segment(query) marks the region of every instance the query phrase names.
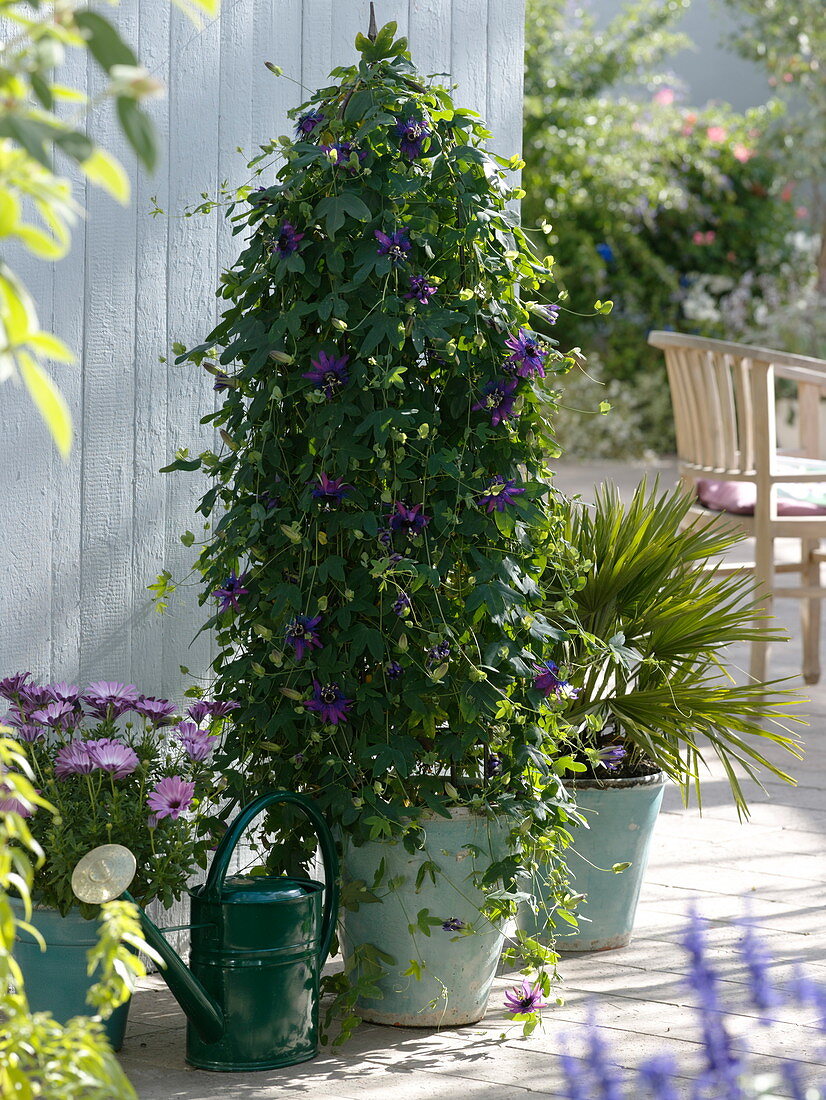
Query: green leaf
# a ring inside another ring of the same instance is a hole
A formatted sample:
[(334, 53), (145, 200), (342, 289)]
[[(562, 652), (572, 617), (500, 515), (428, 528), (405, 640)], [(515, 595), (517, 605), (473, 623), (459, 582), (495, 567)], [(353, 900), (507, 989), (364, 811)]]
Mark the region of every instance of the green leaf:
[(94, 183), (108, 191), (117, 201), (123, 204), (128, 204), (130, 197), (130, 182), (127, 174), (118, 160), (100, 148), (96, 148), (91, 156), (81, 162), (81, 167), (86, 176)]
[(119, 33), (110, 21), (96, 12), (87, 10), (75, 12), (75, 21), (87, 42), (89, 51), (101, 67), (108, 72), (116, 65), (138, 66), (138, 60), (131, 48), (124, 42)]
[(48, 427), (59, 451), (64, 458), (68, 458), (72, 444), (72, 423), (71, 416), (67, 403), (50, 377), (30, 355), (21, 352), (18, 359), (22, 378), (31, 396)]
[(117, 112), (124, 134), (137, 156), (150, 172), (154, 169), (157, 155), (154, 128), (150, 118), (139, 106), (135, 100), (127, 97), (119, 96), (117, 100)]

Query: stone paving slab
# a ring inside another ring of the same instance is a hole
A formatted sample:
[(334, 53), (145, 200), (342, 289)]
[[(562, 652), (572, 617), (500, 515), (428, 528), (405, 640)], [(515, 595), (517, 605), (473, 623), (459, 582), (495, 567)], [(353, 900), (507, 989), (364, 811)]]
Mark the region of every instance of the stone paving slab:
[[(739, 821), (720, 768), (715, 764), (704, 787), (703, 813), (682, 807), (677, 789), (667, 788), (640, 903), (634, 941), (625, 949), (593, 955), (563, 954), (559, 966), (564, 1004), (546, 1011), (543, 1029), (525, 1041), (503, 1013), (503, 995), (516, 980), (516, 974), (497, 976), (487, 1017), (476, 1027), (435, 1032), (364, 1025), (343, 1050), (323, 1051), (315, 1061), (280, 1070), (247, 1074), (213, 1074), (187, 1068), (184, 1062), (184, 1017), (158, 976), (149, 977), (136, 994), (121, 1060), (142, 1100), (284, 1100), (304, 1096), (319, 1100), (525, 1100), (565, 1097), (559, 1062), (564, 1050), (580, 1058), (591, 1010), (619, 1065), (630, 1071), (644, 1058), (657, 1053), (674, 1052), (684, 1073), (677, 1094), (688, 1099), (701, 1054), (685, 977), (688, 963), (679, 943), (688, 906), (694, 901), (709, 923), (710, 954), (720, 971), (723, 987), (735, 1010), (730, 1023), (739, 1048), (755, 1052), (758, 1065), (766, 1069), (779, 1054), (794, 1060), (808, 1085), (826, 1081), (823, 1037), (815, 1030), (816, 1013), (783, 1006), (772, 1009), (777, 1025), (758, 1028), (745, 996), (745, 976), (737, 961), (738, 922), (747, 905), (772, 956), (772, 971), (788, 984), (798, 963), (826, 982), (826, 683), (804, 688), (799, 677), (799, 644), (795, 641), (773, 648), (771, 675), (787, 678), (808, 697), (809, 726), (799, 732), (808, 745), (802, 763), (775, 752), (772, 758), (798, 777), (798, 787), (768, 779), (765, 791), (746, 783), (753, 816), (747, 824)], [(566, 492), (579, 487), (586, 499), (598, 467), (561, 467), (557, 482)], [(631, 492), (643, 471), (621, 466), (612, 471), (624, 494)], [(797, 635), (797, 607), (783, 600), (777, 614), (793, 638)], [(744, 648), (730, 655), (733, 668), (745, 668), (748, 654)], [(673, 482), (672, 466), (660, 466), (663, 485)]]

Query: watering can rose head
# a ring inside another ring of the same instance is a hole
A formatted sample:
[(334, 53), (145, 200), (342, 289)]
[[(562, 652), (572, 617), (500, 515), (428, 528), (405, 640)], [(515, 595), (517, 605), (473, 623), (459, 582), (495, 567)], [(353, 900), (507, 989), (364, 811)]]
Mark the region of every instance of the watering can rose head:
[(58, 810), (56, 815), (43, 812), (33, 814), (29, 824), (46, 857), (35, 881), (36, 902), (65, 912), (78, 902), (71, 892), (71, 868), (84, 853), (101, 844), (122, 844), (135, 855), (138, 867), (131, 893), (143, 904), (160, 897), (166, 904), (182, 894), (194, 869), (206, 865), (207, 851), (215, 842), (214, 816), (221, 817), (214, 802), (217, 776), (213, 762), (224, 728), (237, 704), (233, 701), (194, 700), (184, 714), (174, 702), (142, 695), (134, 685), (94, 680), (83, 689), (67, 682), (39, 685), (25, 672), (0, 679), (0, 697), (8, 703), (8, 712), (1, 720), (18, 740), (26, 743), (39, 793)]

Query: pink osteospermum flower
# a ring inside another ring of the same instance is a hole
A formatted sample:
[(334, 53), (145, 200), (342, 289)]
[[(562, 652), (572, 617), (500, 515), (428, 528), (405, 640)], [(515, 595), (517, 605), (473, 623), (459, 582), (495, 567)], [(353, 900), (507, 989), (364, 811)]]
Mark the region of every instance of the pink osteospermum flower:
[(130, 746), (118, 740), (110, 738), (105, 738), (85, 742), (85, 748), (92, 763), (98, 768), (111, 774), (114, 779), (119, 779), (131, 774), (138, 767), (139, 761), (136, 753)]
[(89, 774), (95, 769), (95, 765), (88, 752), (87, 742), (77, 740), (59, 748), (55, 756), (55, 778), (64, 779), (74, 775)]
[(217, 743), (217, 737), (206, 730), (201, 729), (193, 722), (183, 721), (176, 728), (176, 734), (189, 759), (195, 762), (201, 762), (207, 759)]
[(147, 800), (150, 809), (158, 821), (166, 817), (171, 817), (174, 821), (191, 805), (194, 795), (195, 786), (194, 782), (184, 780), (180, 775), (162, 778), (149, 793)]

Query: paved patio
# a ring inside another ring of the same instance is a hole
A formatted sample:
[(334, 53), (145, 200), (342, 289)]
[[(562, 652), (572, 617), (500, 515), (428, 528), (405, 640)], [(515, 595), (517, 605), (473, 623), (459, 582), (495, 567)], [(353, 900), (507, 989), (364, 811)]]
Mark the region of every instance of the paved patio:
[[(575, 1055), (581, 1052), (582, 1025), (593, 1006), (602, 1032), (622, 1067), (632, 1067), (653, 1052), (673, 1052), (687, 1071), (682, 1090), (687, 1096), (699, 1047), (683, 977), (687, 967), (679, 942), (687, 906), (694, 900), (711, 925), (709, 936), (732, 1002), (740, 1006), (732, 1018), (739, 1048), (755, 1053), (759, 1064), (779, 1055), (797, 1061), (803, 1081), (811, 1085), (826, 1081), (822, 1046), (813, 1017), (781, 1007), (773, 1011), (774, 1026), (761, 1029), (745, 999), (744, 975), (734, 959), (738, 930), (730, 923), (749, 907), (773, 956), (777, 979), (785, 981), (799, 962), (826, 984), (826, 862), (824, 838), (826, 831), (826, 684), (802, 690), (809, 698), (805, 761), (797, 766), (798, 787), (768, 781), (766, 793), (750, 787), (751, 822), (739, 824), (722, 775), (714, 771), (704, 785), (704, 813), (682, 808), (676, 790), (667, 790), (639, 909), (634, 942), (623, 950), (588, 956), (564, 956), (561, 965), (563, 1006), (546, 1011), (543, 1029), (526, 1041), (502, 1012), (503, 995), (516, 976), (497, 978), (486, 1021), (470, 1028), (434, 1032), (365, 1025), (342, 1051), (323, 1051), (315, 1061), (287, 1069), (254, 1074), (208, 1074), (184, 1066), (184, 1017), (159, 977), (147, 979), (135, 996), (122, 1061), (142, 1100), (233, 1098), (279, 1100), (310, 1095), (326, 1100), (494, 1100), (505, 1097), (564, 1097), (558, 1056), (568, 1045)], [(777, 610), (793, 641), (774, 649), (771, 674), (791, 677), (800, 685), (796, 604), (785, 600)], [(588, 497), (607, 467), (562, 466), (557, 480), (561, 489)], [(613, 465), (606, 471), (627, 494), (645, 470)], [(673, 483), (673, 469), (666, 462), (659, 469), (664, 486)], [(744, 668), (746, 653), (732, 653), (732, 669)]]

